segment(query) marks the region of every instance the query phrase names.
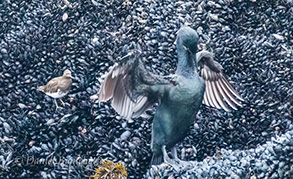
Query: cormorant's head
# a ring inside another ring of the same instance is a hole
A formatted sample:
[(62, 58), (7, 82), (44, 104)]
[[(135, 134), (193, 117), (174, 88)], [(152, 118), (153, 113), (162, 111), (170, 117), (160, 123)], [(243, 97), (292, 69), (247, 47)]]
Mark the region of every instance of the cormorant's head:
[(189, 50), (194, 54), (196, 54), (197, 50), (198, 36), (197, 32), (193, 29), (189, 27), (185, 26), (181, 28), (180, 29), (177, 33), (177, 36), (176, 43), (178, 51), (185, 50)]
[(196, 54), (196, 59), (197, 63), (201, 63), (203, 61), (209, 60), (209, 59), (213, 60), (214, 56), (215, 55), (211, 52), (204, 50), (201, 51)]

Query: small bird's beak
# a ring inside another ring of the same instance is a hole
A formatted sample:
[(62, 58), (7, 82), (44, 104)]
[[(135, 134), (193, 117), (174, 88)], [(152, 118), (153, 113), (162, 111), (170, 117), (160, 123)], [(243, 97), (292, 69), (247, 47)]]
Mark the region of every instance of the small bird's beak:
[(183, 45), (183, 47), (187, 52), (188, 48)]
[(71, 77), (70, 75), (71, 79), (76, 80), (76, 77), (71, 75)]

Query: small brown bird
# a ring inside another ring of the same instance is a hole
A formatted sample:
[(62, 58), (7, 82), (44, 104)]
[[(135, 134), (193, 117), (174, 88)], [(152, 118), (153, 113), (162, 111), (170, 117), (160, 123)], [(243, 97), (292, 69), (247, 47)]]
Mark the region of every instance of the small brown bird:
[(59, 107), (57, 103), (56, 98), (59, 98), (62, 103), (63, 106), (66, 104), (70, 105), (67, 103), (65, 103), (60, 99), (69, 93), (72, 84), (72, 80), (71, 71), (69, 70), (65, 70), (62, 76), (54, 78), (47, 83), (46, 85), (38, 87), (38, 91), (44, 92), (45, 94), (54, 98), (56, 106), (56, 110), (59, 108), (63, 108), (61, 107)]

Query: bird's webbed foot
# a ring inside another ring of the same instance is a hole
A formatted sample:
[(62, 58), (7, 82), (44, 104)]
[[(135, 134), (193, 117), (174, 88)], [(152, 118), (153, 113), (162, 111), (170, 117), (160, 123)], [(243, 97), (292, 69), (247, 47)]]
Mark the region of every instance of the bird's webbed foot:
[(173, 159), (169, 158), (169, 157), (166, 150), (166, 146), (163, 146), (162, 149), (164, 161), (165, 163), (171, 166), (177, 171), (178, 171), (183, 168), (192, 168), (192, 166), (193, 166), (191, 162), (183, 161), (178, 158), (177, 155), (175, 147), (173, 148), (172, 149), (172, 153)]
[(177, 171), (179, 170), (179, 166), (178, 168), (176, 161), (174, 159), (170, 159), (168, 155), (166, 150), (166, 146), (164, 146), (166, 145), (162, 146), (162, 150), (164, 162), (165, 163), (171, 166)]
[(171, 150), (172, 156), (173, 158), (172, 159), (170, 158), (169, 157), (166, 150), (166, 146), (165, 145), (162, 147), (162, 151), (164, 160), (165, 163), (170, 165), (177, 171), (178, 171), (183, 168), (186, 169), (191, 169), (193, 166), (192, 162), (183, 161), (179, 159), (177, 155), (176, 149), (174, 146)]
[(174, 159), (174, 160), (179, 167), (180, 168), (192, 168), (193, 165), (191, 161), (190, 162), (186, 161), (180, 160), (177, 155), (176, 147), (174, 146), (171, 150), (172, 155)]
[(174, 161), (178, 164), (176, 165), (180, 167), (178, 168), (182, 168), (189, 169), (193, 168), (193, 165), (191, 161), (185, 161), (178, 159)]

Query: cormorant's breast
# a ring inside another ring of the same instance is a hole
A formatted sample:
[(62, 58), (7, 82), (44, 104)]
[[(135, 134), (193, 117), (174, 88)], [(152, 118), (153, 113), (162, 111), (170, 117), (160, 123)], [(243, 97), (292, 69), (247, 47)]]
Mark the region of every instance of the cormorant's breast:
[(202, 80), (199, 76), (194, 76), (191, 78), (187, 78), (180, 76), (179, 75), (177, 85), (170, 89), (169, 95), (168, 96), (168, 100), (171, 105), (170, 107), (172, 107), (172, 105), (176, 105), (173, 107), (178, 108), (183, 108), (186, 106), (190, 107), (197, 104), (200, 105), (202, 101), (201, 100), (202, 97), (204, 92), (204, 84)]
[[(154, 133), (163, 135), (155, 135), (155, 137), (164, 138), (161, 145), (165, 144), (170, 147), (183, 139), (187, 134), (197, 112), (202, 102), (204, 91), (204, 84), (201, 79), (197, 76), (187, 78), (180, 76), (177, 81), (177, 85), (171, 87), (163, 98), (161, 103), (156, 112), (154, 122)], [(155, 142), (160, 143), (160, 140)]]

